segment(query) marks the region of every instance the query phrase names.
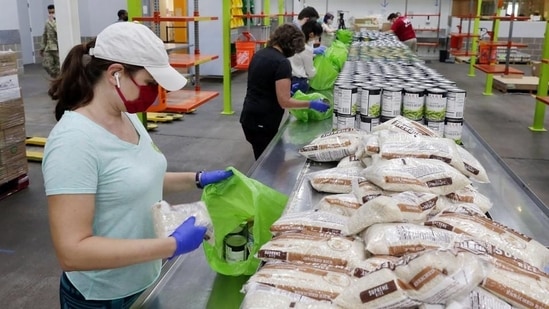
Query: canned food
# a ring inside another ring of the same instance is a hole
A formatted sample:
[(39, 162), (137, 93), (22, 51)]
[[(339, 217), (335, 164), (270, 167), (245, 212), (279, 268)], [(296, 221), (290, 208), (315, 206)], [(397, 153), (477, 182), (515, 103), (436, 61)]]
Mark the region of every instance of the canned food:
[(368, 132), (372, 132), (373, 128), (378, 125), (380, 124), (380, 119), (379, 117), (373, 118), (363, 115), (361, 115), (359, 116), (360, 120), (359, 126), (360, 130), (362, 130)]
[(395, 117), (400, 115), (402, 100), (402, 89), (397, 87), (385, 87), (382, 92), (381, 107), (381, 115), (385, 117)]
[(402, 108), (402, 116), (412, 120), (417, 121), (423, 119), (424, 115), (425, 98), (425, 94), (423, 89), (415, 88), (405, 88), (404, 90)]
[(463, 118), (464, 114), (464, 109), (466, 98), (466, 91), (461, 89), (455, 88), (451, 88), (453, 89), (448, 89), (447, 97), (446, 118), (454, 118), (458, 119)]
[(445, 122), (443, 121), (434, 121), (426, 119), (425, 120), (425, 125), (436, 133), (437, 137), (443, 137), (444, 131)]
[(356, 106), (357, 102), (358, 90), (356, 86), (350, 85), (344, 85), (339, 87), (340, 92), (338, 104), (338, 113), (346, 115), (356, 115)]
[(337, 120), (337, 126), (338, 130), (350, 128), (354, 128), (355, 126), (355, 115), (350, 115), (338, 113)]
[(454, 140), (457, 144), (461, 144), (462, 143), (461, 138), (462, 140), (463, 123), (463, 119), (454, 119), (446, 118), (444, 122), (444, 129), (443, 136), (450, 139)]
[(241, 262), (246, 260), (247, 246), (247, 237), (240, 235), (228, 235), (225, 239), (225, 258), (226, 262), (231, 263)]
[(447, 91), (443, 89), (437, 88), (427, 89), (427, 96), (425, 102), (425, 119), (431, 121), (444, 121), (446, 115), (447, 95)]
[(381, 112), (381, 88), (374, 86), (362, 86), (361, 96), (360, 109), (360, 114), (369, 117), (379, 117)]

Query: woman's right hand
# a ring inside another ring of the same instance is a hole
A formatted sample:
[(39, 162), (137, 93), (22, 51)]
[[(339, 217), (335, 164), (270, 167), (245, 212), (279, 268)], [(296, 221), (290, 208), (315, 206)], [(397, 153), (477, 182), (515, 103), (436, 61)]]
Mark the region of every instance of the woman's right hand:
[(196, 218), (193, 216), (191, 216), (178, 227), (170, 236), (176, 239), (176, 249), (174, 253), (171, 258), (175, 257), (182, 254), (190, 252), (198, 248), (202, 242), (204, 238), (207, 228), (203, 226), (199, 226), (195, 225)]

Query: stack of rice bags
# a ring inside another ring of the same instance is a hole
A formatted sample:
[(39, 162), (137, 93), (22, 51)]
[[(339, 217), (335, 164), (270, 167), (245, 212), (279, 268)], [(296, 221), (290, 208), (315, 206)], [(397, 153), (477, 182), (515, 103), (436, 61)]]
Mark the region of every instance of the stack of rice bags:
[[(470, 308), (549, 308), (549, 276), (541, 270), (549, 264), (549, 250), (536, 241), (488, 218), (485, 214), (492, 205), (488, 198), (477, 191), (471, 182), (489, 182), (486, 172), (480, 163), (466, 150), (449, 139), (440, 138), (427, 127), (402, 117), (397, 117), (375, 128), (374, 134), (349, 129), (323, 134), (299, 151), (310, 160), (321, 162), (339, 162), (337, 167), (309, 174), (310, 185), (323, 195), (319, 203), (311, 206), (312, 210), (285, 214), (270, 228), (276, 237), (259, 251), (258, 257), (267, 262), (249, 281), (243, 290), (247, 294), (242, 308), (371, 308), (443, 307)], [(268, 303), (283, 299), (273, 307), (252, 303), (267, 290), (270, 297)]]

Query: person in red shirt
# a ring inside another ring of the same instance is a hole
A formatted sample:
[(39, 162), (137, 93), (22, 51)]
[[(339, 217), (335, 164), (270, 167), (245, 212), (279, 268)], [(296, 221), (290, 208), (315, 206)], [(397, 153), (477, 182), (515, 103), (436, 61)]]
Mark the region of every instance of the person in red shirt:
[(392, 13), (388, 16), (387, 20), (392, 23), (391, 29), (386, 32), (394, 33), (398, 38), (401, 41), (406, 45), (414, 52), (416, 52), (417, 46), (417, 42), (416, 35), (410, 20), (405, 16), (401, 16), (397, 13)]

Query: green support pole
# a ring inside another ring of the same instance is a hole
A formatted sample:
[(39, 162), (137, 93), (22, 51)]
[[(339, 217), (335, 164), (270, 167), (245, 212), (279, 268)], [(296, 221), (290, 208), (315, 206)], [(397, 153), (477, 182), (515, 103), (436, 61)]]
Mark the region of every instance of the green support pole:
[(265, 0), (263, 4), (263, 13), (268, 16), (264, 18), (264, 24), (265, 26), (269, 26), (270, 24), (270, 5), (270, 0)]
[[(489, 96), (493, 95), (492, 89), (493, 83), (493, 74), (491, 73), (487, 73), (486, 75), (485, 90), (482, 95)], [(496, 42), (498, 38), (499, 29), (500, 25), (500, 19), (496, 19), (494, 20), (493, 29), (493, 37), (491, 38), (491, 42)], [(489, 48), (489, 60), (492, 52), (492, 48), (496, 48), (498, 47), (494, 46)], [(489, 64), (492, 65), (492, 63)]]
[(231, 0), (223, 0), (222, 7), (223, 14), (222, 15), (222, 24), (223, 38), (222, 37), (223, 48), (223, 110), (221, 114), (226, 115), (230, 115), (234, 114), (232, 107), (232, 100), (231, 77), (231, 39), (230, 41), (231, 33), (230, 21), (231, 19)]
[[(280, 14), (282, 14), (286, 13), (285, 6), (285, 0), (278, 0), (278, 10)], [(280, 15), (278, 18), (278, 25), (282, 25), (284, 22), (284, 16)]]
[[(127, 0), (127, 4), (128, 18), (130, 21), (135, 17), (139, 17), (143, 15), (142, 8), (142, 1), (140, 0)], [(147, 127), (147, 117), (146, 113), (138, 113), (137, 115), (140, 120), (144, 126), (146, 129)]]
[[(536, 132), (543, 132), (547, 130), (544, 127), (544, 120), (546, 105), (538, 100), (536, 100), (535, 110), (533, 122), (533, 125), (529, 127), (530, 130)], [(541, 66), (540, 73), (540, 77), (537, 92), (537, 96), (547, 96), (548, 92), (549, 76), (549, 64), (545, 63), (545, 61), (542, 61)], [(545, 37), (542, 55), (542, 60), (548, 60), (549, 58), (549, 22), (546, 23)]]
[[(479, 38), (474, 36), (472, 39), (472, 54), (470, 60), (470, 65), (469, 72), (468, 76), (473, 77), (475, 76), (475, 69), (474, 65), (476, 64), (476, 53), (478, 48), (478, 44)], [(480, 32), (480, 17), (482, 6), (482, 1), (478, 1), (476, 16), (475, 15), (473, 30), (473, 35), (479, 36)]]

